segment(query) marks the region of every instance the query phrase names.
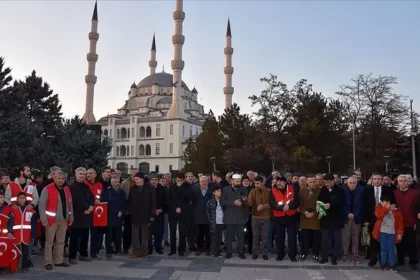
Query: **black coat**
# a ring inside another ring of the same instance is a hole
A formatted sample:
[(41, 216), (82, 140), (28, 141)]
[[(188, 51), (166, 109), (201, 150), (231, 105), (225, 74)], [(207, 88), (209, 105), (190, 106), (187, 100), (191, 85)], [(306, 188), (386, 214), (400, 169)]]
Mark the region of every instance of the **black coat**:
[(335, 185), (331, 191), (325, 186), (322, 187), (319, 195), (318, 200), (326, 204), (329, 203), (330, 207), (327, 211), (327, 216), (322, 217), (320, 221), (320, 225), (321, 229), (340, 229), (344, 227), (344, 218), (343, 214), (344, 212), (345, 194), (343, 189)]
[(131, 217), (131, 222), (134, 224), (149, 224), (151, 219), (155, 219), (156, 202), (155, 193), (155, 189), (151, 185), (146, 183), (145, 185), (141, 186), (135, 186), (132, 188), (130, 190), (128, 198), (128, 210)]
[[(376, 203), (375, 199), (374, 186), (370, 185), (369, 185), (365, 187), (363, 202), (363, 204), (364, 222), (368, 222), (370, 223), (370, 227), (373, 227), (376, 220), (375, 211)], [(395, 201), (393, 193), (393, 188), (391, 187), (386, 186), (382, 186), (381, 195), (385, 195), (391, 198), (391, 203), (395, 205)]]
[(121, 189), (114, 189), (113, 187), (109, 187), (102, 193), (101, 198), (101, 202), (108, 202), (108, 226), (112, 227), (123, 226), (123, 217), (125, 216), (118, 217), (118, 213), (120, 212), (123, 214), (125, 213), (127, 205), (126, 196), (125, 192)]
[(84, 214), (84, 211), (88, 210), (89, 207), (94, 205), (95, 200), (92, 193), (90, 189), (86, 184), (75, 181), (70, 187), (72, 197), (74, 222), (73, 220), (72, 228), (88, 228), (92, 226), (93, 222), (93, 218), (92, 211), (89, 215)]
[[(194, 195), (193, 191), (188, 183), (185, 183), (178, 187), (176, 184), (170, 186), (168, 192), (167, 202), (168, 210), (168, 216), (177, 217), (187, 217), (191, 215), (193, 208)], [(177, 214), (176, 211), (177, 207), (181, 209), (181, 213)]]
[(164, 229), (164, 213), (167, 212), (166, 202), (167, 192), (167, 188), (159, 184), (155, 187), (154, 186), (155, 192), (156, 206), (156, 210), (160, 208), (163, 212), (156, 216), (155, 219), (154, 223), (152, 223), (152, 231), (158, 233), (163, 233)]
[(206, 213), (206, 207), (207, 203), (212, 197), (212, 191), (210, 187), (208, 187), (206, 194), (203, 196), (200, 188), (194, 191), (194, 223), (198, 225), (199, 224), (208, 224), (208, 221)]

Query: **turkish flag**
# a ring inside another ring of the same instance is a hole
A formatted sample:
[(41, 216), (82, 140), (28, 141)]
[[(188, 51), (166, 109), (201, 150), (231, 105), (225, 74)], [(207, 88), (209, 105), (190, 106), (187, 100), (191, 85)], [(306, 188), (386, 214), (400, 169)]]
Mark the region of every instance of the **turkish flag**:
[(14, 240), (7, 237), (0, 237), (0, 267), (8, 267), (10, 272), (11, 273), (15, 273), (19, 265), (19, 259), (21, 255), (20, 251), (14, 243), (13, 241)]
[(98, 227), (105, 227), (108, 225), (108, 221), (107, 216), (108, 216), (107, 202), (100, 202), (102, 203), (95, 204), (93, 207), (93, 226)]

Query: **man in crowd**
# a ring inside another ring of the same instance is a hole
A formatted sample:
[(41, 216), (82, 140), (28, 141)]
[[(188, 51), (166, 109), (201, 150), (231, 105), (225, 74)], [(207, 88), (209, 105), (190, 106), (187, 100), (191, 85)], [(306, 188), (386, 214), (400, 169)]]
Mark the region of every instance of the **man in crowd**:
[[(165, 246), (169, 246), (169, 224), (167, 211), (165, 211), (164, 218), (164, 233), (163, 238)], [(170, 173), (166, 173), (159, 180), (161, 185), (165, 188), (166, 192), (167, 193), (171, 184), (171, 175)]]
[[(53, 270), (53, 262), (55, 266), (66, 267), (71, 266), (63, 260), (64, 250), (64, 244), (67, 228), (69, 226), (73, 223), (73, 208), (71, 194), (69, 187), (65, 186), (65, 173), (61, 171), (56, 171), (54, 182), (48, 185), (42, 191), (39, 203), (39, 210), (41, 222), (46, 229), (46, 238), (44, 251), (45, 265), (46, 270)], [(54, 243), (54, 252), (52, 251)]]
[(28, 208), (35, 208), (38, 204), (39, 199), (39, 195), (37, 189), (35, 185), (30, 182), (31, 175), (30, 166), (24, 165), (19, 168), (19, 176), (11, 183), (7, 186), (5, 194), (6, 202), (13, 207), (17, 207), (17, 194), (21, 192), (25, 192), (27, 196)]
[(209, 182), (208, 177), (202, 175), (199, 179), (199, 189), (194, 190), (194, 221), (197, 233), (197, 245), (196, 256), (200, 256), (201, 252), (205, 252), (207, 256), (210, 256), (210, 243), (211, 245), (209, 225), (206, 213), (206, 208), (207, 202), (211, 199), (213, 194), (211, 189), (209, 187)]
[[(130, 214), (127, 210), (124, 214), (124, 218), (123, 243), (123, 250), (124, 254), (128, 254), (128, 251), (131, 246), (132, 242), (132, 238), (131, 234), (132, 230), (131, 225), (131, 216)], [(125, 192), (127, 200), (131, 189), (135, 187), (135, 176), (138, 171), (137, 169), (133, 169), (130, 174), (130, 177), (124, 180), (121, 184), (121, 189)]]
[[(71, 194), (73, 201), (73, 209), (74, 221), (72, 224), (70, 232), (69, 257), (69, 262), (73, 265), (77, 264), (76, 258), (79, 251), (79, 260), (89, 262), (93, 260), (88, 255), (89, 230), (92, 225), (92, 213), (95, 200), (88, 185), (85, 184), (86, 174), (86, 168), (80, 167), (75, 170), (76, 181), (70, 186)], [(93, 258), (92, 253), (97, 253), (91, 251), (91, 255)], [(91, 239), (91, 243), (96, 241)]]
[(315, 175), (315, 177), (316, 187), (321, 188), (324, 186), (324, 179), (322, 174), (319, 173)]
[[(344, 207), (344, 227), (341, 235), (343, 247), (343, 261), (354, 261), (359, 262), (358, 255), (359, 257), (359, 237), (363, 223), (363, 206), (364, 188), (357, 185), (357, 180), (354, 176), (347, 179), (347, 184), (343, 186), (345, 196)], [(350, 242), (352, 245), (353, 259), (349, 259), (349, 250)]]
[[(194, 221), (194, 214), (192, 211), (189, 216), (187, 228), (187, 241), (189, 246), (189, 250), (192, 251), (196, 251), (196, 247), (195, 245), (197, 237), (196, 231), (196, 227)], [(185, 180), (187, 184), (189, 184), (190, 187), (193, 193), (199, 188), (194, 182), (194, 174), (191, 172), (187, 172), (185, 176)]]
[(341, 251), (341, 231), (344, 226), (343, 211), (345, 198), (343, 189), (335, 185), (333, 174), (327, 174), (324, 176), (325, 186), (321, 189), (318, 200), (324, 203), (327, 213), (327, 215), (322, 218), (320, 222), (321, 232), (321, 264), (328, 262), (328, 252), (330, 237), (331, 236), (333, 243), (333, 247), (331, 261), (331, 265), (337, 265), (337, 260)]
[(154, 222), (156, 214), (156, 205), (155, 190), (149, 183), (143, 172), (138, 172), (135, 176), (135, 187), (131, 189), (128, 198), (128, 210), (131, 215), (132, 229), (132, 235), (133, 253), (128, 257), (133, 258), (143, 258), (147, 257), (147, 254), (150, 231), (150, 223)]
[(150, 173), (150, 185), (154, 188), (155, 192), (155, 196), (156, 202), (155, 201), (156, 208), (155, 212), (156, 216), (154, 221), (151, 225), (151, 234), (148, 245), (148, 253), (150, 256), (153, 252), (153, 245), (157, 254), (162, 255), (163, 251), (162, 245), (164, 230), (164, 214), (167, 210), (166, 209), (167, 189), (163, 186), (158, 183), (159, 177), (157, 173)]
[(403, 215), (404, 229), (404, 233), (401, 242), (396, 245), (397, 247), (398, 265), (404, 266), (405, 251), (407, 252), (409, 257), (409, 263), (412, 269), (413, 270), (417, 270), (417, 247), (412, 245), (416, 244), (416, 234), (415, 229), (420, 210), (418, 207), (419, 193), (414, 189), (408, 186), (409, 181), (406, 175), (399, 175), (398, 178), (398, 188), (394, 191), (394, 195), (397, 207)]
[(238, 174), (234, 174), (232, 177), (232, 185), (224, 188), (222, 194), (221, 204), (224, 208), (224, 223), (226, 227), (226, 241), (227, 253), (225, 259), (231, 259), (233, 251), (232, 245), (236, 233), (237, 245), (237, 250), (240, 258), (245, 260), (244, 247), (244, 226), (247, 222), (249, 210), (247, 204), (247, 199), (248, 193), (246, 188), (241, 186), (241, 182), (242, 176)]

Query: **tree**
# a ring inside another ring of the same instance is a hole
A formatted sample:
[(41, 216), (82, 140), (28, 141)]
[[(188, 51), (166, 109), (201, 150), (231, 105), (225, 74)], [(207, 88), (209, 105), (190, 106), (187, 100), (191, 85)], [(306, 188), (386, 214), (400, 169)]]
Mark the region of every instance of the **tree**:
[(219, 125), (215, 117), (211, 116), (204, 121), (202, 133), (194, 141), (190, 139), (188, 142), (187, 147), (184, 153), (185, 166), (185, 170), (196, 173), (203, 172), (209, 172), (213, 170), (212, 163), (209, 158), (216, 157), (216, 165), (219, 170), (223, 167), (223, 157), (225, 150), (223, 144), (223, 138), (219, 128)]
[[(408, 116), (408, 109), (405, 103), (406, 97), (394, 91), (393, 87), (397, 82), (397, 78), (390, 76), (380, 76), (376, 77), (371, 74), (367, 75), (360, 75), (353, 79), (351, 85), (342, 85), (340, 91), (336, 93), (343, 102), (355, 128), (357, 141), (356, 142), (358, 148), (356, 152), (358, 158), (363, 160), (359, 163), (362, 169), (370, 173), (376, 171), (377, 166), (383, 166), (383, 159), (384, 151), (392, 147), (396, 140), (395, 136), (400, 136), (405, 135), (404, 124), (407, 124)], [(398, 134), (389, 133), (393, 131)]]
[(264, 154), (264, 149), (258, 148), (248, 145), (244, 145), (239, 148), (232, 148), (226, 151), (224, 158), (225, 163), (228, 170), (238, 172), (245, 172), (248, 170), (257, 170), (262, 171), (261, 160), (263, 162), (265, 153)]
[(223, 114), (219, 118), (219, 128), (223, 136), (223, 143), (226, 150), (233, 148), (239, 148), (246, 144), (247, 139), (250, 135), (251, 120), (247, 114), (240, 114), (240, 107), (235, 103), (230, 107), (225, 109)]

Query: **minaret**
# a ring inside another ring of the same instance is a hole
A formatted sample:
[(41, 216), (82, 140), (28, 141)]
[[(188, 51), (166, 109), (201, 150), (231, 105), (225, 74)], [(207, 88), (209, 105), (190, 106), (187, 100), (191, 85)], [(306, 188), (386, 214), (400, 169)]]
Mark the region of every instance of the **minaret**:
[(85, 81), (87, 86), (86, 93), (86, 103), (85, 112), (83, 116), (83, 121), (89, 124), (96, 122), (93, 112), (94, 91), (94, 87), (98, 78), (95, 74), (95, 69), (96, 63), (98, 59), (98, 55), (96, 53), (96, 48), (97, 42), (99, 38), (99, 34), (97, 32), (98, 24), (97, 1), (95, 4), (91, 22), (91, 31), (89, 34), (89, 38), (90, 44), (89, 53), (87, 54), (88, 68), (88, 73), (85, 77)]
[(183, 22), (185, 18), (185, 14), (183, 10), (183, 0), (176, 0), (176, 9), (173, 14), (173, 18), (175, 22), (175, 33), (172, 37), (172, 40), (174, 48), (174, 58), (171, 62), (171, 67), (173, 71), (173, 98), (172, 103), (167, 113), (166, 118), (185, 118), (185, 112), (180, 104), (181, 96), (183, 92), (182, 81), (182, 71), (184, 67), (184, 62), (182, 59), (182, 49), (185, 39), (186, 38), (182, 35), (183, 29)]
[(155, 74), (157, 65), (156, 56), (156, 48), (155, 37), (155, 33), (153, 36), (151, 51), (151, 55), (149, 63), (150, 71), (150, 75), (151, 75)]
[(232, 105), (232, 96), (234, 92), (234, 88), (232, 86), (232, 77), (234, 70), (232, 66), (232, 57), (233, 53), (232, 42), (232, 37), (231, 32), (230, 21), (228, 18), (226, 37), (226, 47), (224, 48), (224, 52), (226, 59), (226, 66), (224, 67), (225, 81), (225, 86), (223, 89), (224, 94), (225, 98), (225, 109), (230, 108)]

